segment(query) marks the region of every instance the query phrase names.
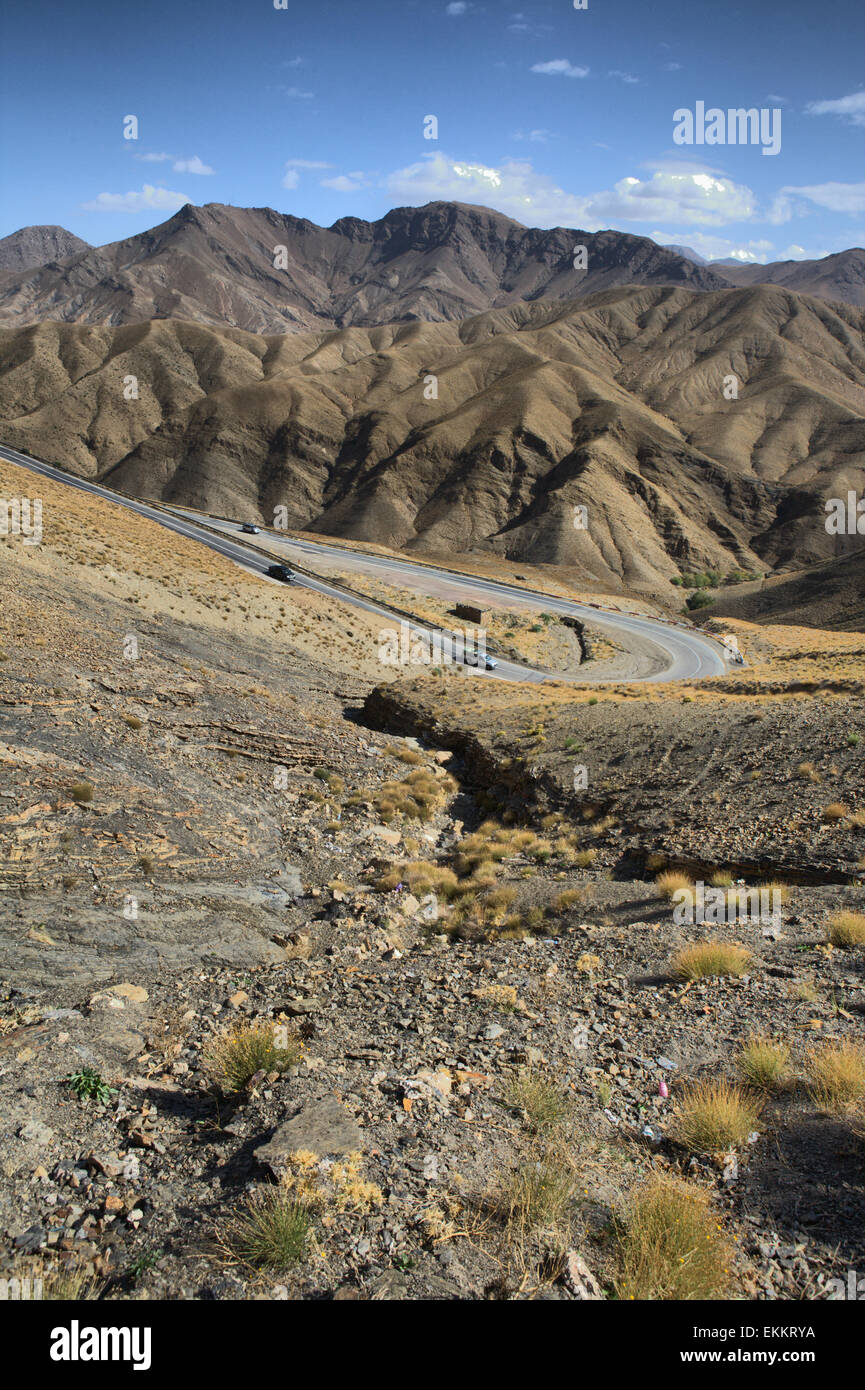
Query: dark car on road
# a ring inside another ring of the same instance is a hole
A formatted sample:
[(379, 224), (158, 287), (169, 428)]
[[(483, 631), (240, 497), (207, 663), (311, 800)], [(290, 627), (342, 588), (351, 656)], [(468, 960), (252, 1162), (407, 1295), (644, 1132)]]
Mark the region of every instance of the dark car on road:
[(287, 565), (283, 564), (274, 564), (269, 566), (266, 572), (268, 576), (286, 583), (291, 583), (295, 577), (293, 573)]
[(244, 523), (241, 527), (242, 534), (247, 534), (256, 535), (260, 533), (260, 527), (251, 523)]

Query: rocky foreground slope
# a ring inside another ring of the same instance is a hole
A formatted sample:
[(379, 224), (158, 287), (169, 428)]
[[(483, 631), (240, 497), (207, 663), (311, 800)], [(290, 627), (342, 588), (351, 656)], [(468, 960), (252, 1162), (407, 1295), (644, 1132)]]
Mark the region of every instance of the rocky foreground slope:
[[(101, 531), (109, 505), (92, 501), (94, 537), (76, 545), (74, 524), (51, 533), (53, 576), (10, 535), (0, 542), (0, 757), (6, 770), (0, 801), (0, 1275), (41, 1276), (49, 1293), (108, 1299), (357, 1299), (844, 1298), (865, 1229), (865, 1060), (861, 1056), (864, 946), (829, 940), (837, 913), (863, 910), (865, 685), (861, 635), (736, 628), (751, 667), (700, 687), (495, 688), (481, 679), (404, 681), (387, 692), (329, 666), (330, 639), (316, 660), (293, 645), (306, 620), (297, 594), (279, 592), (287, 625), (223, 622), (203, 601), (222, 561), (204, 578), (187, 544), (140, 520)], [(654, 876), (664, 864), (728, 880), (747, 866), (749, 883), (794, 869), (772, 921), (677, 922)], [(744, 1128), (722, 1139), (687, 1127), (697, 1086), (736, 1085)], [(789, 1045), (783, 1073), (763, 1092), (741, 1082), (742, 1053), (754, 1035)], [(682, 962), (709, 940), (733, 952), (734, 969), (689, 977)], [(847, 1091), (821, 1089), (817, 1061), (848, 1057)], [(663, 1225), (662, 1258), (647, 1260), (640, 1233), (648, 1213)], [(272, 587), (248, 579), (236, 602), (254, 615)], [(195, 594), (197, 607), (170, 612), (168, 584)], [(760, 866), (742, 864), (749, 835), (762, 846)], [(145, 570), (157, 551), (166, 569), (159, 589)], [(588, 770), (588, 786), (576, 791), (575, 763)]]

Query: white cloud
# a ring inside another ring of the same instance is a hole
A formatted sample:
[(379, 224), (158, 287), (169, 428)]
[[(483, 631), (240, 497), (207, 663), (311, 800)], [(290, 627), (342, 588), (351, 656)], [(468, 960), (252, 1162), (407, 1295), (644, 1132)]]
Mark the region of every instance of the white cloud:
[(285, 161), (285, 169), (282, 181), (282, 187), (291, 190), (299, 186), (300, 170), (325, 170), (333, 167), (330, 163), (323, 161), (295, 158)]
[(651, 233), (651, 238), (661, 245), (686, 245), (709, 261), (731, 257), (744, 264), (765, 264), (774, 257), (775, 248), (774, 243), (764, 239), (741, 242), (697, 230), (690, 230), (686, 233), (682, 232), (665, 232), (656, 230)]
[[(787, 186), (782, 189), (776, 204), (778, 208), (789, 207), (789, 196), (804, 198), (818, 206), (833, 212), (855, 214), (865, 212), (865, 182), (854, 184), (848, 184), (837, 182), (828, 182), (820, 185), (802, 186)], [(777, 220), (789, 220), (786, 216)]]
[(215, 172), (212, 168), (204, 164), (197, 155), (187, 159), (181, 158), (177, 159), (173, 165), (173, 171), (183, 173), (199, 175), (213, 175)]
[(154, 162), (159, 163), (173, 160), (177, 157), (168, 153), (160, 152), (162, 153), (148, 153), (137, 155), (136, 158), (146, 162)]
[(624, 178), (611, 189), (583, 196), (570, 194), (556, 185), (550, 177), (536, 171), (528, 161), (506, 161), (499, 168), (455, 160), (441, 152), (391, 174), (384, 183), (391, 194), (408, 203), (442, 200), (453, 200), (490, 205), (527, 224), (537, 226), (569, 225), (592, 231), (623, 221), (648, 221), (710, 226), (748, 219), (754, 215), (755, 200), (752, 191), (727, 179), (702, 172), (655, 172), (649, 179)]
[(140, 192), (131, 191), (124, 194), (100, 193), (97, 198), (81, 205), (86, 211), (132, 213), (150, 209), (174, 211), (192, 200), (186, 195), (145, 184)]
[(640, 79), (626, 72), (619, 70), (610, 70), (607, 75), (612, 78), (616, 78), (627, 84), (638, 84)]
[(826, 100), (808, 103), (805, 108), (806, 114), (813, 115), (819, 115), (830, 114), (839, 116), (858, 126), (865, 126), (865, 90), (857, 92), (834, 100)]
[(555, 132), (542, 128), (537, 128), (528, 132), (518, 131), (514, 132), (512, 138), (517, 141), (527, 140), (531, 142), (540, 143), (547, 143), (550, 138), (554, 136)]
[(321, 180), (321, 186), (338, 192), (349, 193), (357, 191), (365, 186), (362, 174), (356, 171), (353, 176), (339, 175), (332, 178)]
[(534, 64), (530, 70), (534, 73), (555, 76), (566, 76), (570, 78), (583, 78), (588, 75), (589, 69), (572, 65), (567, 59), (557, 59), (546, 62)]
[(288, 86), (280, 89), (284, 95), (291, 99), (304, 100), (309, 100), (314, 98), (314, 92), (304, 90), (295, 86)]
[(446, 6), (446, 14), (453, 17), (465, 15), (469, 5), (463, 0), (454, 0)]
[(664, 66), (665, 71), (672, 72), (680, 71), (682, 68), (682, 64), (675, 61), (669, 61)]

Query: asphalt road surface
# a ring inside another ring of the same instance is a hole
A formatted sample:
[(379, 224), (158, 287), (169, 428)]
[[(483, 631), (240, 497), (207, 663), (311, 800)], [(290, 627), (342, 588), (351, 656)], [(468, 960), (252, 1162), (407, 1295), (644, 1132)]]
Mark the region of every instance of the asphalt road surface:
[[(703, 678), (725, 673), (730, 667), (730, 658), (723, 645), (706, 635), (680, 625), (578, 603), (493, 580), (478, 578), (404, 559), (378, 555), (287, 537), (268, 530), (265, 534), (268, 544), (285, 548), (286, 562), (302, 564), (307, 568), (337, 564), (397, 585), (408, 579), (435, 595), (446, 583), (448, 592), (483, 607), (490, 598), (518, 600), (549, 612), (571, 615), (608, 631), (612, 639), (635, 655), (633, 679), (657, 681)], [(274, 559), (262, 556), (241, 534), (239, 523), (220, 521), (181, 509), (169, 512), (80, 478), (1, 444), (0, 456), (27, 469), (132, 510), (181, 535), (201, 543), (263, 578)], [(383, 606), (311, 575), (296, 575), (295, 583), (381, 616), (391, 628), (397, 623), (392, 612)], [(559, 675), (499, 658), (495, 671), (468, 666), (466, 672), (489, 678), (522, 681), (573, 680), (584, 683), (587, 677)], [(454, 653), (450, 640), (424, 624), (411, 622), (410, 633), (431, 641), (437, 635), (445, 662)]]

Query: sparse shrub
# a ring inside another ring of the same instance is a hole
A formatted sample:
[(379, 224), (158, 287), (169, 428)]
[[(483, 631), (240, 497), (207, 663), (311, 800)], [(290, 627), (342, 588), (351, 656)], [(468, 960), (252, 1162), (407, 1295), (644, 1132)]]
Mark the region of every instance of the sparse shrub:
[(143, 722), (139, 717), (129, 714), (123, 715), (123, 721), (131, 730), (140, 730), (143, 726)]
[(392, 746), (385, 748), (385, 753), (408, 765), (416, 766), (423, 763), (423, 756), (419, 751), (409, 748), (403, 748)]
[(593, 847), (576, 852), (573, 856), (572, 862), (575, 868), (584, 869), (591, 867), (597, 856), (597, 852)]
[[(459, 886), (456, 876), (451, 869), (429, 862), (420, 860), (399, 864), (389, 870), (376, 881), (376, 888), (382, 892), (393, 892), (401, 883), (415, 894), (434, 892), (448, 900), (457, 894)], [(476, 884), (467, 890), (473, 893), (477, 888)]]
[(552, 907), (555, 912), (562, 913), (567, 911), (580, 903), (583, 899), (583, 892), (579, 889), (566, 890), (559, 894), (552, 904)]
[(756, 1126), (760, 1111), (760, 1103), (740, 1087), (720, 1079), (704, 1081), (695, 1085), (682, 1096), (674, 1115), (672, 1130), (674, 1137), (692, 1152), (715, 1153), (742, 1146)]
[(829, 919), (826, 930), (827, 940), (833, 945), (844, 948), (848, 948), (865, 945), (865, 914), (853, 911), (842, 910), (833, 914)]
[(540, 1133), (556, 1127), (566, 1116), (571, 1108), (569, 1098), (555, 1079), (533, 1068), (522, 1068), (508, 1079), (503, 1094), (504, 1105), (520, 1114), (526, 1127), (533, 1133)]
[(222, 1238), (222, 1245), (233, 1257), (257, 1268), (276, 1270), (286, 1269), (302, 1260), (307, 1252), (310, 1235), (310, 1220), (305, 1208), (282, 1189), (274, 1187), (248, 1197), (244, 1210), (229, 1221)]
[(721, 976), (737, 976), (743, 974), (751, 958), (748, 950), (740, 945), (716, 940), (693, 943), (679, 950), (671, 961), (671, 973), (677, 978), (689, 980)]
[(727, 888), (732, 886), (733, 882), (733, 878), (729, 871), (718, 870), (709, 879), (710, 886), (717, 888)]
[(286, 1026), (280, 1026), (278, 1036), (276, 1024), (263, 1020), (249, 1025), (241, 1025), (213, 1039), (204, 1050), (203, 1057), (204, 1066), (211, 1079), (229, 1093), (240, 1091), (258, 1071), (271, 1072), (284, 1072), (299, 1062), (303, 1051), (302, 1043), (295, 1033)]
[(487, 894), (482, 903), (484, 910), (493, 921), (498, 920), (501, 916), (513, 903), (516, 897), (516, 890), (511, 887), (501, 887)]
[(790, 1054), (790, 1046), (782, 1042), (760, 1037), (756, 1037), (749, 1040), (739, 1053), (737, 1059), (738, 1070), (745, 1081), (756, 1088), (765, 1091), (773, 1091), (781, 1085), (786, 1075)]
[(619, 1225), (621, 1263), (615, 1291), (620, 1299), (663, 1301), (704, 1301), (724, 1297), (730, 1283), (732, 1249), (710, 1205), (708, 1193), (671, 1175), (651, 1175), (632, 1192)]
[(846, 806), (839, 802), (835, 802), (825, 807), (823, 811), (823, 821), (829, 823), (836, 823), (844, 819), (848, 814), (848, 810)]
[(770, 901), (780, 903), (782, 906), (788, 904), (791, 893), (791, 889), (789, 885), (779, 880), (766, 880), (759, 885), (763, 890), (769, 892), (771, 896)]
[(602, 963), (600, 957), (595, 954), (589, 953), (582, 953), (577, 960), (575, 964), (576, 970), (581, 973), (592, 974), (599, 970)]
[(307, 1213), (323, 1213), (333, 1210), (360, 1215), (374, 1211), (384, 1205), (384, 1197), (380, 1186), (363, 1178), (363, 1154), (355, 1151), (336, 1161), (321, 1162), (318, 1155), (309, 1150), (298, 1150), (287, 1156), (285, 1169), (281, 1178), (281, 1187)]
[(72, 785), (70, 789), (70, 794), (75, 802), (80, 804), (84, 804), (92, 802), (94, 794), (93, 786), (87, 782), (80, 782)]
[(695, 593), (691, 594), (686, 600), (686, 608), (691, 611), (697, 610), (714, 603), (714, 598), (703, 590), (699, 588)]
[(799, 765), (797, 771), (800, 777), (813, 783), (819, 783), (821, 780), (820, 774), (816, 771), (813, 762), (807, 761)]
[(821, 1108), (832, 1113), (841, 1113), (861, 1102), (865, 1094), (865, 1048), (862, 1044), (849, 1042), (828, 1043), (808, 1059), (809, 1091), (813, 1100)]
[(424, 822), (428, 821), (456, 789), (456, 782), (447, 774), (436, 776), (425, 769), (417, 769), (400, 782), (386, 782), (374, 795), (374, 803), (382, 820), (387, 823), (397, 814)]
[(554, 1149), (533, 1158), (528, 1158), (503, 1180), (492, 1202), (493, 1210), (508, 1226), (512, 1239), (520, 1241), (539, 1228), (555, 1230), (566, 1223), (576, 1187), (576, 1177), (572, 1163), (565, 1152)]
[(494, 1010), (506, 1013), (515, 1012), (519, 1006), (517, 991), (515, 987), (501, 984), (494, 984), (482, 988), (477, 993), (477, 997), (481, 1003)]

